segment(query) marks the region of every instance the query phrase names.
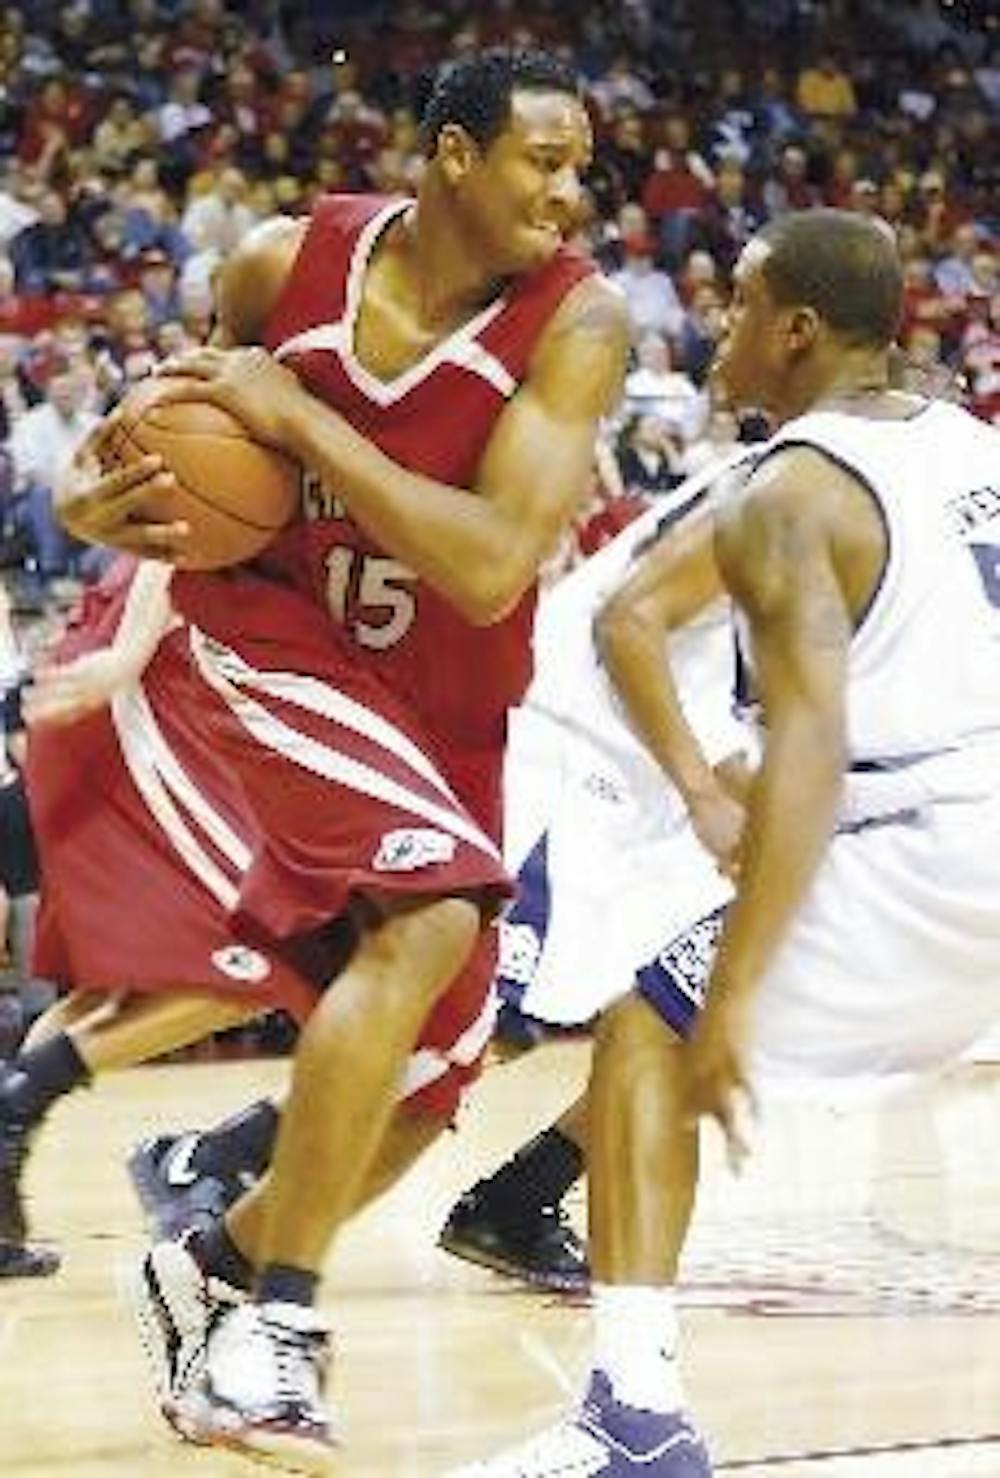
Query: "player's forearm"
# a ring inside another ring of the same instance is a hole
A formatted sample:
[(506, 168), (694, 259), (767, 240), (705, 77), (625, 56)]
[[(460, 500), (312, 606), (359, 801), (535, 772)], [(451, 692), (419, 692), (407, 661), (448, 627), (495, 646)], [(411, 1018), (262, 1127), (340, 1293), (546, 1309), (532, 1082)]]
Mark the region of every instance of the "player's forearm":
[(786, 716), (767, 737), (764, 758), (753, 789), (743, 843), (737, 895), (728, 913), (715, 967), (713, 984), (732, 994), (753, 993), (772, 961), (817, 872), (834, 828), (845, 766), (845, 745), (842, 723), (821, 709), (802, 706)]
[(597, 620), (595, 634), (608, 675), (625, 708), (634, 731), (689, 805), (718, 790), (718, 781), (684, 713), (679, 694), (665, 652), (665, 634), (662, 627), (653, 627), (635, 612), (621, 613), (611, 606)]
[(295, 407), (288, 418), (286, 448), (343, 498), (356, 522), (384, 549), (434, 588), (473, 624), (489, 624), (505, 615), (533, 580), (542, 552), (524, 548), (523, 531), (510, 526), (510, 521), (490, 500), (411, 472), (392, 460), (338, 416), (317, 408), (315, 402)]

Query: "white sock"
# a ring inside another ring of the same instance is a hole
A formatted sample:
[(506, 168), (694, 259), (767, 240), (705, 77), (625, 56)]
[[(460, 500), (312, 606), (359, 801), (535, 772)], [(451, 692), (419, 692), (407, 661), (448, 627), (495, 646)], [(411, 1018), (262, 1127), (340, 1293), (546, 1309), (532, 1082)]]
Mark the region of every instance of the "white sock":
[(674, 1287), (593, 1284), (592, 1295), (595, 1342), (594, 1365), (609, 1377), (615, 1397), (627, 1405), (654, 1412), (672, 1412), (685, 1406), (677, 1359), (678, 1329)]

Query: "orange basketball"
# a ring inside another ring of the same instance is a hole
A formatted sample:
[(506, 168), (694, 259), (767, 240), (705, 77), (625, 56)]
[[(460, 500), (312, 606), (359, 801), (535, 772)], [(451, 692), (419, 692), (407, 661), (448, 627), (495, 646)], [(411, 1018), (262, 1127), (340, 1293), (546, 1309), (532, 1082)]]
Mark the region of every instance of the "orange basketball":
[(176, 491), (159, 494), (147, 501), (142, 511), (155, 520), (187, 522), (191, 531), (184, 568), (215, 569), (241, 563), (258, 554), (295, 515), (300, 503), (301, 467), (295, 460), (253, 439), (241, 422), (228, 412), (205, 401), (163, 401), (164, 391), (178, 379), (154, 376), (137, 383), (120, 403), (121, 424), (102, 446), (101, 459), (105, 470), (131, 463), (145, 455), (159, 454), (179, 485)]

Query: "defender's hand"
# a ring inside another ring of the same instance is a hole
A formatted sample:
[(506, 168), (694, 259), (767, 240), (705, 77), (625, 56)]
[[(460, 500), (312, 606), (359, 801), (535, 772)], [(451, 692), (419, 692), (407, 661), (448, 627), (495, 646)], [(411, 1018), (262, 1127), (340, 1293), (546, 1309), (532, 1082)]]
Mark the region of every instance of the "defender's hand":
[(727, 1000), (725, 987), (718, 982), (709, 986), (707, 1002), (688, 1046), (688, 1108), (692, 1121), (706, 1115), (715, 1119), (725, 1136), (730, 1164), (734, 1170), (738, 1170), (751, 1151), (746, 1121), (755, 1114), (755, 1102), (746, 1067), (751, 1021), (748, 1003), (740, 998)]

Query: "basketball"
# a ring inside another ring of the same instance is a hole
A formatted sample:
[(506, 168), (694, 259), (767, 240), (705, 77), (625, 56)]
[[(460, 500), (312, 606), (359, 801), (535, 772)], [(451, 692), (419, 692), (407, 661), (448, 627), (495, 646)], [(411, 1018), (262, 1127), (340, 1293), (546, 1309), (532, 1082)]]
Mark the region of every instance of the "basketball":
[(156, 494), (143, 505), (143, 513), (159, 521), (185, 520), (191, 531), (183, 562), (186, 569), (210, 570), (237, 564), (255, 557), (294, 516), (300, 503), (301, 467), (295, 460), (252, 438), (242, 423), (227, 411), (206, 401), (170, 401), (163, 398), (169, 387), (178, 384), (177, 377), (150, 377), (133, 386), (119, 406), (120, 423), (100, 449), (104, 471), (133, 462), (146, 455), (160, 455), (177, 482), (177, 489)]

